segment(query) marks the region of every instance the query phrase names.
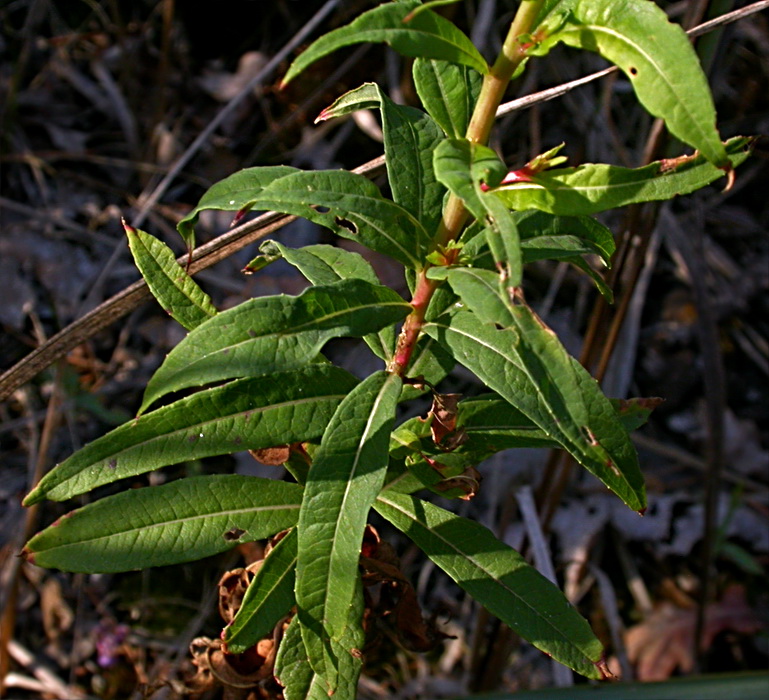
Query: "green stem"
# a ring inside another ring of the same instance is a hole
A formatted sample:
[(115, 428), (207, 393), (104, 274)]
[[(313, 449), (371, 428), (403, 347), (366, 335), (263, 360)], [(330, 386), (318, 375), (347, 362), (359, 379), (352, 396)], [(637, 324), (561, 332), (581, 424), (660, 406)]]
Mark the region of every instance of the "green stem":
[[(543, 0), (522, 0), (511, 25), (500, 53), (484, 80), (466, 135), (467, 140), (486, 145), (498, 110), (512, 75), (526, 57), (521, 37), (529, 33)], [(425, 319), (426, 310), (438, 283), (427, 278), (424, 269), (418, 276), (412, 299), (413, 310), (406, 320), (398, 340), (395, 353), (388, 367), (389, 371), (403, 376)], [(443, 246), (459, 237), (469, 214), (461, 199), (451, 194), (448, 200), (435, 239), (436, 246)]]

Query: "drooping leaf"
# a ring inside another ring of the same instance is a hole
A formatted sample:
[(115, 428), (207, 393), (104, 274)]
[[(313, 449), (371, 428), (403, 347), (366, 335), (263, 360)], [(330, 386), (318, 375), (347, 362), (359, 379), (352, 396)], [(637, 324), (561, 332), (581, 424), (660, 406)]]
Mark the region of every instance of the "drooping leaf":
[(413, 66), (413, 78), (418, 95), (426, 111), (438, 124), (449, 138), (464, 138), (481, 86), (482, 79), (480, 74), (472, 68), (445, 61), (417, 58)]
[(481, 193), (479, 185), (483, 183), (491, 187), (498, 185), (509, 170), (493, 150), (487, 147), (463, 138), (445, 140), (436, 149), (433, 156), (433, 164), (437, 178), (455, 195), (461, 199), (476, 219), (483, 220), (487, 210), (481, 201)]
[[(511, 212), (520, 236), (523, 262), (526, 263), (541, 259), (563, 259), (564, 255), (595, 254), (608, 266), (616, 248), (612, 232), (604, 225), (589, 216), (557, 216), (537, 210)], [(485, 231), (477, 225), (463, 236), (463, 252), (475, 267), (482, 267), (486, 269), (495, 269), (494, 261), (485, 238)]]
[(268, 537), (295, 524), (303, 492), (298, 485), (274, 480), (238, 475), (211, 475), (181, 479), (164, 485), (124, 491), (87, 505), (64, 516), (30, 540), (24, 550), (24, 556), (36, 565), (83, 573), (111, 573), (180, 563), (207, 557), (229, 549), (238, 544)]
[(407, 266), (418, 269), (430, 239), (424, 228), (407, 210), (390, 200), (383, 198), (376, 185), (364, 176), (342, 170), (297, 172), (275, 180), (261, 191), (255, 204), (261, 208), (300, 216), (328, 228), (338, 235), (356, 241), (376, 251), (392, 257)]
[(368, 83), (345, 94), (321, 113), (319, 120), (363, 109), (376, 108), (381, 110), (385, 153), (389, 183), (394, 201), (408, 211), (429, 231), (434, 229), (440, 217), (445, 189), (436, 179), (433, 169), (433, 151), (444, 137), (439, 127), (428, 114), (417, 109), (396, 104), (375, 83)]
[(716, 128), (716, 114), (707, 80), (699, 64), (699, 60), (686, 34), (680, 26), (670, 22), (662, 9), (647, 0), (581, 0), (574, 4), (565, 24), (542, 43), (539, 52), (546, 52), (558, 42), (599, 53), (619, 67), (629, 79), (641, 104), (654, 116), (662, 118), (673, 135), (697, 149), (705, 159), (718, 168), (728, 168), (730, 163)]
[(294, 371), (276, 373), (266, 377), (239, 380), (201, 392), (151, 412), (119, 427), (84, 447), (45, 475), (38, 485), (25, 499), (25, 505), (31, 505), (44, 499), (63, 500), (88, 491), (97, 486), (180, 462), (242, 450), (263, 448), (314, 439), (320, 436), (341, 400), (357, 383), (353, 375), (330, 365), (314, 364)]
[[(250, 263), (247, 269), (252, 266), (260, 268), (264, 266), (257, 262), (261, 259), (272, 261), (281, 258), (296, 268), (314, 285), (329, 285), (344, 279), (358, 278), (379, 286), (380, 281), (372, 267), (359, 253), (334, 246), (323, 244), (310, 245), (297, 249), (288, 247), (277, 241), (267, 240), (260, 247), (260, 256)], [(395, 343), (395, 331), (393, 325), (387, 325), (375, 334), (364, 335), (363, 339), (376, 355), (386, 361), (391, 358)]]
[(204, 321), (216, 315), (217, 311), (210, 298), (193, 280), (178, 263), (172, 250), (161, 241), (147, 233), (124, 224), (124, 228), (128, 238), (129, 246), (135, 262), (153, 295), (160, 304), (176, 321), (189, 330), (194, 328)]
[(240, 212), (246, 213), (254, 204), (259, 193), (263, 188), (274, 180), (298, 170), (289, 166), (279, 166), (263, 166), (244, 169), (233, 174), (214, 184), (203, 196), (196, 207), (191, 210), (177, 225), (178, 230), (190, 249), (194, 248), (194, 229), (201, 211), (208, 210), (216, 210)]
[(421, 12), (409, 22), (403, 22), (410, 12), (420, 6), (421, 2), (409, 2), (387, 3), (363, 13), (352, 22), (321, 37), (308, 47), (291, 65), (282, 82), (284, 86), (311, 64), (342, 47), (365, 42), (385, 42), (404, 56), (437, 59), (468, 66), (483, 74), (488, 73), (488, 65), (469, 39), (454, 24), (431, 11)]
[[(451, 316), (426, 324), (425, 331), (446, 346), (458, 361), (476, 374), (487, 386), (501, 395), (559, 443), (633, 509), (640, 511), (645, 508), (645, 490), (635, 451), (624, 428), (597, 383), (563, 348), (554, 333), (542, 324), (526, 306), (510, 306), (500, 300), (494, 279), (484, 280), (483, 270), (474, 270), (472, 284), (463, 288), (463, 300), (475, 313), (461, 310)], [(501, 325), (496, 328), (491, 321)]]
[(378, 371), (360, 383), (340, 404), (325, 432), (310, 469), (299, 519), (296, 597), (303, 638), (312, 668), (326, 679), (331, 693), (335, 690), (337, 661), (330, 652), (330, 642), (341, 638), (348, 621), (349, 608), (352, 602), (362, 541), (368, 512), (384, 481), (387, 465), (389, 437), (402, 384), (398, 376)]
[[(492, 191), (510, 208), (518, 210), (535, 209), (563, 216), (576, 216), (587, 215), (629, 204), (670, 199), (678, 195), (690, 193), (713, 182), (723, 175), (722, 171), (711, 164), (702, 156), (683, 156), (679, 158), (657, 161), (643, 168), (631, 169), (603, 164), (586, 164), (577, 167), (548, 170), (532, 176), (529, 180), (501, 186)], [(752, 141), (745, 137), (735, 137), (726, 142), (726, 150), (732, 166), (736, 167), (748, 157)]]
[(520, 287), (522, 282), (522, 252), (519, 232), (514, 218), (503, 203), (491, 192), (480, 192), (480, 201), (485, 210), (486, 236), (496, 267), (503, 274), (500, 278), (500, 287), (506, 290), (512, 290)]
[(169, 392), (235, 377), (264, 375), (301, 366), (314, 360), (325, 343), (332, 338), (346, 336), (359, 337), (378, 330), (403, 318), (410, 312), (411, 306), (396, 293), (388, 288), (358, 279), (350, 279), (323, 286), (310, 287), (297, 297), (277, 296), (255, 298), (221, 313), (193, 331), (167, 355), (166, 359), (147, 385), (141, 411)]
[[(604, 226), (588, 216), (577, 217), (557, 216), (535, 210), (511, 212), (521, 239), (521, 263), (526, 264), (543, 259), (559, 260), (570, 263), (588, 275), (595, 283), (601, 293), (611, 302), (613, 292), (601, 276), (582, 256), (597, 255), (608, 266), (615, 249), (612, 233)], [(472, 262), (472, 266), (490, 270), (498, 269), (487, 241), (485, 229), (469, 236), (462, 251)], [(431, 271), (430, 275), (443, 274)]]
[(587, 623), (568, 602), (560, 590), (532, 567), (514, 550), (499, 540), (487, 529), (478, 523), (461, 517), (419, 499), (389, 491), (380, 495), (375, 504), (376, 510), (417, 544), (434, 563), (442, 569), (463, 589), (517, 633), (552, 657), (589, 678), (602, 678), (599, 666), (603, 649)]
[[(324, 678), (315, 672), (311, 666), (303, 643), (299, 617), (294, 617), (288, 627), (279, 647), (275, 668), (275, 677), (284, 688), (284, 700), (328, 700), (328, 685)], [(340, 700), (354, 700), (357, 696), (357, 685), (363, 663), (361, 651), (365, 641), (365, 635), (361, 623), (364, 607), (363, 591), (360, 578), (356, 577), (358, 583), (348, 616), (348, 623), (339, 641), (331, 640), (332, 655), (338, 660), (337, 685), (333, 698)]]
[(297, 546), (297, 533), (295, 527), (278, 542), (265, 559), (249, 585), (236, 616), (223, 632), (223, 639), (229, 652), (238, 654), (244, 652), (270, 633), (281, 618), (286, 615), (295, 602), (294, 589)]

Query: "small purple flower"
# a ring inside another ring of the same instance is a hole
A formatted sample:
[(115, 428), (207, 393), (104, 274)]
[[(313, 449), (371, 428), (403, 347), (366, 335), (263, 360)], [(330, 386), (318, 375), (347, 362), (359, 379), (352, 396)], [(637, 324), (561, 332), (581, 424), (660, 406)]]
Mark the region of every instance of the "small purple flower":
[(127, 625), (117, 624), (113, 621), (108, 620), (100, 623), (95, 630), (97, 657), (97, 662), (100, 667), (104, 668), (108, 668), (112, 666), (116, 663), (118, 657), (117, 652), (125, 640), (130, 630)]

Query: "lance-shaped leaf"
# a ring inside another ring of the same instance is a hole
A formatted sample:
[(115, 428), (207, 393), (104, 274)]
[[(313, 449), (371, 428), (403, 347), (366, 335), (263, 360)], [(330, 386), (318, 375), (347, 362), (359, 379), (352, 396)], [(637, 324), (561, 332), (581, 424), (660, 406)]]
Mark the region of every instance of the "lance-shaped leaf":
[(402, 384), (398, 376), (378, 371), (359, 384), (342, 402), (331, 420), (315, 455), (307, 480), (298, 528), (299, 533), (296, 596), (303, 637), (312, 668), (325, 678), (333, 693), (339, 661), (331, 652), (331, 640), (339, 640), (345, 629), (358, 575), (358, 563), (366, 520), (372, 504), (383, 484), (387, 466), (389, 437)]
[[(608, 266), (616, 248), (612, 232), (604, 225), (589, 216), (558, 216), (535, 210), (511, 212), (521, 240), (523, 262), (529, 262), (547, 257), (561, 258), (564, 253), (573, 255), (588, 254), (596, 254)], [(494, 262), (483, 235), (476, 235), (467, 239), (463, 251), (472, 261), (473, 266), (494, 269)]]
[[(642, 511), (646, 507), (645, 490), (635, 451), (624, 428), (595, 380), (565, 351), (555, 335), (525, 306), (509, 306), (498, 300), (496, 281), (474, 273), (472, 283), (462, 287), (464, 302), (477, 313), (462, 310), (451, 316), (426, 324), (425, 331), (446, 346), (458, 361), (472, 371), (487, 385), (527, 416), (549, 436), (558, 442), (634, 510)], [(489, 323), (493, 319), (501, 328)]]
[(396, 293), (388, 288), (358, 279), (351, 279), (324, 286), (311, 287), (297, 297), (279, 296), (255, 298), (219, 314), (194, 330), (170, 352), (147, 386), (141, 411), (169, 392), (235, 377), (263, 375), (304, 365), (314, 360), (325, 343), (331, 338), (345, 336), (360, 337), (404, 318), (412, 307)]
[(620, 68), (628, 77), (640, 102), (652, 115), (663, 119), (672, 134), (700, 151), (705, 159), (718, 168), (729, 168), (730, 163), (716, 128), (716, 114), (706, 77), (688, 37), (681, 27), (670, 22), (662, 9), (647, 0), (582, 0), (574, 5), (566, 24), (544, 41), (538, 52), (546, 52), (558, 42), (597, 52)]
[(517, 552), (499, 540), (486, 528), (476, 522), (463, 518), (424, 501), (388, 491), (380, 496), (375, 503), (376, 510), (417, 544), (434, 563), (442, 569), (465, 591), (518, 634), (552, 657), (589, 678), (602, 678), (601, 665), (602, 647), (587, 623), (568, 602), (560, 590), (526, 562)]
[[(286, 630), (278, 650), (275, 667), (275, 677), (284, 688), (284, 700), (328, 700), (328, 685), (324, 678), (314, 671), (309, 661), (302, 639), (299, 617), (294, 617)], [(363, 591), (359, 576), (358, 583), (349, 613), (347, 626), (339, 641), (331, 641), (333, 655), (339, 660), (336, 691), (332, 697), (339, 700), (354, 700), (357, 696), (357, 685), (363, 663), (361, 651), (365, 641), (365, 635), (361, 623), (364, 607)]]
[[(380, 281), (372, 267), (359, 253), (334, 246), (325, 244), (310, 245), (297, 249), (288, 247), (277, 241), (267, 240), (260, 245), (260, 254), (245, 269), (255, 271), (276, 260), (281, 258), (296, 268), (314, 285), (329, 285), (344, 279), (361, 279), (379, 286)], [(386, 361), (390, 359), (394, 351), (395, 339), (395, 328), (389, 324), (375, 334), (364, 335), (363, 339), (375, 354)]]
[(404, 21), (413, 10), (420, 6), (422, 2), (416, 1), (410, 2), (387, 3), (363, 13), (348, 25), (332, 31), (315, 41), (292, 63), (282, 82), (284, 86), (311, 64), (342, 47), (365, 42), (386, 43), (404, 56), (438, 59), (469, 66), (483, 74), (488, 73), (488, 65), (468, 37), (449, 21), (431, 11), (421, 12), (409, 21)]
[(164, 485), (125, 491), (89, 504), (62, 517), (27, 543), (23, 553), (28, 560), (40, 566), (85, 573), (108, 573), (181, 563), (207, 557), (229, 549), (238, 544), (265, 538), (294, 525), (297, 521), (302, 492), (298, 485), (274, 480), (237, 475), (213, 475), (181, 479)]
[(292, 248), (274, 240), (266, 240), (260, 246), (260, 255), (246, 267), (247, 272), (265, 267), (260, 261), (264, 259), (268, 263), (281, 258), (296, 268), (314, 285), (329, 285), (344, 279), (362, 279), (377, 286), (380, 281), (371, 265), (359, 253), (327, 244), (308, 245), (301, 248)]
[[(535, 209), (563, 216), (587, 215), (630, 204), (671, 199), (678, 195), (691, 193), (717, 180), (724, 173), (707, 161), (704, 156), (697, 155), (657, 161), (641, 168), (631, 169), (603, 164), (586, 164), (577, 167), (547, 170), (530, 177), (528, 181), (520, 181), (497, 188), (493, 191), (509, 208), (518, 210)], [(735, 168), (749, 156), (752, 139), (744, 137), (735, 137), (725, 143), (730, 164)]]
[(445, 188), (436, 180), (433, 168), (433, 151), (444, 138), (440, 129), (430, 116), (415, 108), (396, 104), (374, 83), (367, 83), (362, 86), (345, 94), (322, 112), (318, 120), (328, 119), (362, 109), (377, 108), (381, 110), (384, 145), (389, 183), (394, 201), (408, 211), (428, 230), (433, 230), (440, 218)]
[(280, 178), (262, 190), (256, 203), (261, 208), (300, 216), (328, 228), (338, 235), (354, 240), (371, 249), (390, 256), (410, 267), (418, 269), (421, 264), (423, 253), (430, 241), (427, 231), (407, 210), (390, 200), (383, 198), (376, 185), (364, 176), (342, 170), (299, 172)]
[(413, 66), (413, 76), (416, 89), (423, 106), (427, 112), (443, 130), (449, 138), (463, 138), (469, 124), (481, 86), (482, 78), (477, 71), (469, 67), (445, 61), (417, 58)]
[(289, 166), (263, 166), (244, 169), (233, 174), (214, 184), (203, 196), (197, 205), (177, 225), (178, 230), (190, 249), (194, 248), (194, 229), (201, 211), (210, 210), (234, 211), (243, 214), (253, 207), (259, 194), (263, 188), (274, 180), (297, 171), (297, 169)]
[(216, 315), (217, 311), (210, 298), (193, 280), (178, 263), (172, 250), (160, 240), (143, 231), (134, 228), (124, 223), (124, 227), (135, 263), (153, 295), (160, 304), (176, 321), (189, 330), (194, 328), (204, 321)]
[(201, 392), (154, 411), (121, 426), (84, 447), (45, 475), (38, 485), (25, 499), (25, 505), (31, 505), (44, 499), (63, 500), (88, 491), (97, 486), (179, 462), (243, 450), (264, 448), (315, 439), (320, 436), (341, 400), (357, 383), (353, 375), (330, 365), (314, 364), (305, 368), (273, 374), (267, 377), (238, 380), (223, 386)]
[(279, 541), (264, 560), (250, 583), (236, 615), (230, 624), (225, 627), (222, 637), (230, 653), (242, 653), (254, 645), (262, 638), (272, 633), (273, 629), (280, 619), (287, 614), (295, 602), (294, 589), (297, 549), (297, 531), (293, 529)]

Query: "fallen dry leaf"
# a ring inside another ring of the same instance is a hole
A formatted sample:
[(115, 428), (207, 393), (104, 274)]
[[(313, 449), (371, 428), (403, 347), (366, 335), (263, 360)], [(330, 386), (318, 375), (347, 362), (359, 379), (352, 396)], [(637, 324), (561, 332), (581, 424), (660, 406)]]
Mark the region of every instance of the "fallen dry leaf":
[[(628, 629), (625, 641), (629, 659), (635, 666), (637, 679), (641, 681), (660, 681), (668, 679), (677, 669), (685, 673), (692, 671), (694, 664), (694, 640), (697, 612), (695, 608), (683, 609), (664, 602), (643, 622)], [(702, 643), (707, 649), (719, 633), (729, 631), (750, 635), (760, 631), (764, 625), (747, 603), (743, 586), (733, 585), (725, 591), (721, 600), (707, 607)]]

